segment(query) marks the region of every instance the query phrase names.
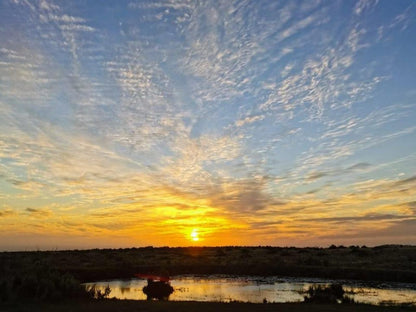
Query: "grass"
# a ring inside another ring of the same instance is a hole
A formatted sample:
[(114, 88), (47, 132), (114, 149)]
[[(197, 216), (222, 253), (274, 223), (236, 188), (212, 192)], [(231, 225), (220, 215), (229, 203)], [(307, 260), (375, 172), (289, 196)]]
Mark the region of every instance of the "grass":
[(167, 272), (171, 275), (190, 274), (274, 275), (300, 277), (311, 277), (337, 279), (351, 279), (355, 280), (405, 282), (416, 283), (416, 246), (387, 245), (370, 248), (354, 246), (347, 247), (339, 246), (332, 246), (328, 248), (290, 248), (268, 247), (224, 247), (154, 248), (150, 247), (122, 249), (101, 249), (85, 250), (30, 252), (0, 252), (0, 268), (12, 263), (46, 261), (60, 271), (70, 273), (82, 282), (96, 281), (104, 279), (133, 277), (135, 273)]
[(4, 305), (0, 305), (0, 311), (5, 312), (35, 312), (39, 311), (46, 312), (58, 311), (63, 312), (93, 312), (97, 311), (104, 312), (131, 312), (135, 311), (158, 312), (170, 311), (171, 312), (181, 311), (216, 312), (220, 311), (229, 312), (242, 312), (246, 311), (255, 312), (269, 312), (267, 311), (282, 312), (343, 312), (387, 312), (414, 311), (414, 308), (404, 307), (386, 307), (356, 304), (352, 305), (318, 304), (292, 303), (255, 304), (245, 303), (225, 303), (203, 302), (175, 302), (151, 301), (113, 300), (78, 301), (55, 303), (23, 303)]

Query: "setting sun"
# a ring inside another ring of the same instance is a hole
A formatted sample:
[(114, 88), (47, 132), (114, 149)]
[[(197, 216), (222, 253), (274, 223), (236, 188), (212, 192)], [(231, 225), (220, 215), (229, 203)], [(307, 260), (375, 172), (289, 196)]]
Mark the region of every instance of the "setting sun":
[(197, 229), (193, 229), (190, 235), (192, 240), (195, 241), (199, 241), (199, 234)]

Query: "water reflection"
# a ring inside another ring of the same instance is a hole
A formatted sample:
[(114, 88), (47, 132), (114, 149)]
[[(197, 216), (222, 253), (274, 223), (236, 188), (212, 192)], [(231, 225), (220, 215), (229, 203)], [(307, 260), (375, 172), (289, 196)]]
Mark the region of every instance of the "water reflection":
[(129, 287), (120, 287), (120, 290), (121, 294), (125, 295), (123, 294), (127, 293), (131, 291), (131, 288)]
[[(302, 301), (308, 287), (314, 284), (328, 285), (333, 281), (318, 279), (306, 279), (267, 277), (268, 278), (248, 277), (214, 276), (177, 276), (170, 281), (175, 291), (169, 296), (169, 300), (178, 301), (220, 301), (225, 302), (236, 301), (260, 303), (265, 299), (269, 302), (295, 302)], [(344, 281), (343, 286), (348, 296), (352, 297), (357, 302), (376, 304), (380, 304), (384, 302), (397, 303), (406, 303), (413, 302), (416, 306), (416, 287), (412, 284), (391, 284), (371, 285), (350, 281)], [(96, 284), (98, 289), (104, 289), (108, 284), (112, 291), (110, 295), (120, 299), (146, 300), (147, 297), (142, 290), (147, 284), (146, 280), (142, 279), (132, 279), (130, 280), (119, 280), (105, 281), (87, 284), (88, 285)]]

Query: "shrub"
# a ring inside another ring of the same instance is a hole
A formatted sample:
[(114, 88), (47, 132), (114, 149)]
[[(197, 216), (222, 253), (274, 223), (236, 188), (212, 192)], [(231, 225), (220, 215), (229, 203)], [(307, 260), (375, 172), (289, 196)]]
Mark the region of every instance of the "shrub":
[(97, 289), (96, 285), (95, 284), (91, 286), (86, 288), (86, 291), (88, 298), (92, 299), (96, 299), (101, 300), (108, 298), (108, 297), (111, 292), (111, 289), (108, 284), (107, 287), (106, 287), (103, 292), (101, 289)]
[(54, 301), (78, 297), (76, 298), (86, 297), (85, 290), (73, 276), (67, 273), (62, 273), (53, 268), (50, 264), (45, 261), (35, 261), (31, 263), (24, 261), (20, 263), (15, 263), (7, 266), (7, 268), (0, 277), (1, 293), (0, 298), (0, 302), (13, 302), (18, 300), (41, 301)]
[(317, 285), (313, 285), (308, 288), (307, 294), (304, 298), (304, 302), (319, 303), (353, 303), (354, 301), (351, 297), (345, 296), (345, 292), (341, 284), (332, 284), (328, 286)]

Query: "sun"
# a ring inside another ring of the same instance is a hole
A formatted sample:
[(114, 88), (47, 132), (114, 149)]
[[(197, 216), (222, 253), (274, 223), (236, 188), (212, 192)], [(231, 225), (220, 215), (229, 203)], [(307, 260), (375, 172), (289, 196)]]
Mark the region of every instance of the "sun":
[(193, 229), (190, 234), (192, 240), (196, 242), (197, 241), (199, 241), (199, 234), (197, 229)]

